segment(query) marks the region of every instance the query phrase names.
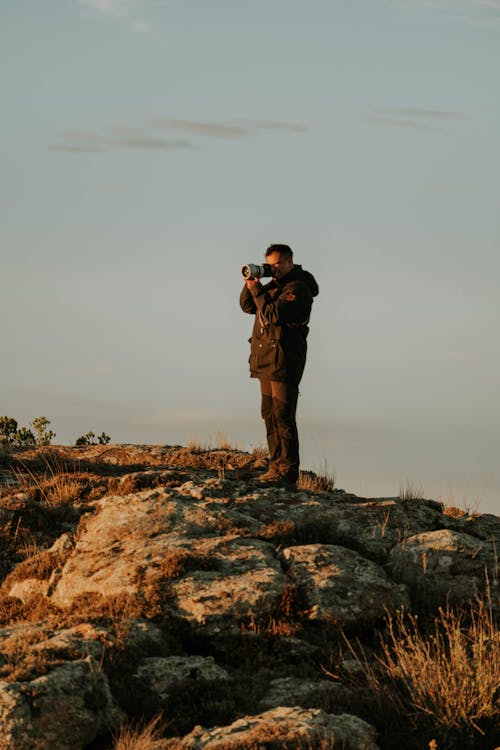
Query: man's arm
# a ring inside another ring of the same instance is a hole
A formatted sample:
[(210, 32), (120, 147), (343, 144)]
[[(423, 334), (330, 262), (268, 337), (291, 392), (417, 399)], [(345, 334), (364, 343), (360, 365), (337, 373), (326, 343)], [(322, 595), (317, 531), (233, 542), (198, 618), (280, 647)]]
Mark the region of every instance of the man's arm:
[(277, 325), (289, 323), (302, 323), (308, 319), (311, 311), (312, 303), (312, 295), (308, 287), (301, 282), (287, 284), (277, 298), (270, 296), (261, 285), (253, 286), (249, 290), (256, 308), (268, 323)]
[(259, 282), (255, 279), (256, 280), (247, 280), (240, 295), (240, 306), (243, 311), (250, 314), (255, 314), (257, 311), (257, 307), (255, 303), (254, 298), (252, 295), (251, 289), (257, 285), (262, 288)]

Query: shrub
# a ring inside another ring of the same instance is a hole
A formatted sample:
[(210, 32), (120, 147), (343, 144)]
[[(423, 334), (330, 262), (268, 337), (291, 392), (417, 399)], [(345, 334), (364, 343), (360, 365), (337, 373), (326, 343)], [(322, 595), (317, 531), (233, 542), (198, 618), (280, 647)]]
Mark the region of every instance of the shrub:
[(48, 429), (50, 422), (46, 417), (42, 416), (34, 419), (30, 422), (30, 426), (34, 429), (36, 444), (39, 445), (45, 446), (50, 444), (52, 439), (56, 436), (56, 433)]
[(49, 445), (52, 438), (55, 437), (55, 433), (47, 428), (51, 422), (45, 417), (36, 417), (30, 424), (34, 431), (25, 427), (18, 428), (17, 420), (11, 417), (3, 416), (0, 419), (0, 438), (8, 445), (23, 447), (28, 447), (38, 445)]
[(439, 747), (474, 747), (481, 736), (488, 732), (500, 729), (500, 632), (494, 618), (488, 601), (479, 600), (475, 603), (456, 611), (448, 607), (440, 610), (428, 633), (419, 623), (418, 616), (399, 613), (388, 618), (387, 634), (381, 639), (381, 653), (375, 666), (370, 664), (363, 651), (359, 654), (351, 647), (369, 687), (379, 702), (379, 715), (391, 713), (403, 721), (409, 721), (418, 734), (438, 735)]
[(111, 440), (110, 436), (103, 432), (96, 438), (95, 432), (90, 431), (84, 435), (80, 436), (75, 442), (75, 446), (81, 446), (103, 444), (108, 444)]
[(14, 440), (17, 429), (17, 422), (14, 418), (6, 416), (2, 416), (0, 419), (0, 437), (2, 437), (7, 444), (11, 444)]

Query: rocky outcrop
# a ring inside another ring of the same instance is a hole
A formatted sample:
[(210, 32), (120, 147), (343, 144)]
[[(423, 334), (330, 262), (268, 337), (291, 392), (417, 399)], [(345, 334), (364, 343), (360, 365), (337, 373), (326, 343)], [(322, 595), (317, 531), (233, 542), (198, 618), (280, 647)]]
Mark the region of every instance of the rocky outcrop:
[(298, 707), (280, 707), (256, 716), (246, 716), (227, 726), (206, 730), (201, 727), (197, 727), (181, 740), (175, 740), (165, 745), (165, 750), (238, 750), (238, 748), (275, 747), (290, 748), (295, 747), (340, 747), (346, 750), (379, 750), (374, 729), (368, 724), (357, 717), (348, 714), (336, 715), (328, 714), (318, 709), (305, 709)]
[(115, 729), (124, 718), (124, 714), (114, 703), (106, 676), (99, 668), (99, 664), (90, 656), (85, 659), (71, 661), (55, 668), (47, 674), (29, 681), (0, 683), (0, 721), (2, 728), (0, 743), (1, 750), (31, 750), (36, 747), (57, 750), (72, 750), (83, 747), (104, 731)]
[[(485, 581), (495, 581), (498, 576), (498, 561), (495, 540), (485, 541), (481, 538), (447, 529), (442, 529), (437, 531), (425, 532), (411, 536), (391, 550), (388, 560), (388, 567), (396, 579), (403, 581), (419, 591), (429, 602), (443, 602), (447, 599), (453, 604), (481, 594), (484, 590)], [(494, 608), (499, 608), (498, 587), (494, 587), (492, 592)]]
[[(97, 738), (100, 748), (112, 748), (112, 732), (125, 720), (163, 715), (167, 728), (157, 748), (338, 747), (355, 750), (384, 748), (366, 718), (364, 686), (345, 682), (343, 675), (356, 671), (356, 660), (345, 649), (345, 638), (367, 638), (371, 648), (386, 617), (403, 609), (414, 612), (423, 602), (429, 611), (448, 601), (460, 604), (489, 590), (492, 609), (500, 613), (497, 552), (500, 548), (500, 519), (493, 516), (450, 516), (434, 501), (391, 498), (358, 498), (345, 492), (301, 487), (295, 491), (260, 487), (254, 480), (263, 457), (226, 450), (206, 452), (166, 446), (92, 446), (60, 450), (60, 461), (79, 473), (80, 496), (49, 505), (40, 490), (8, 488), (0, 499), (0, 511), (6, 543), (0, 558), (3, 580), (0, 596), (0, 719), (3, 729), (0, 750), (83, 750)], [(34, 473), (42, 458), (35, 452), (23, 455)]]
[(301, 545), (284, 549), (283, 554), (289, 565), (289, 573), (304, 589), (310, 605), (307, 615), (311, 620), (321, 620), (346, 627), (357, 625), (367, 625), (382, 618), (385, 611), (393, 611), (409, 605), (409, 598), (405, 586), (396, 584), (391, 581), (380, 566), (363, 557), (358, 553), (340, 546), (315, 544), (317, 545)]

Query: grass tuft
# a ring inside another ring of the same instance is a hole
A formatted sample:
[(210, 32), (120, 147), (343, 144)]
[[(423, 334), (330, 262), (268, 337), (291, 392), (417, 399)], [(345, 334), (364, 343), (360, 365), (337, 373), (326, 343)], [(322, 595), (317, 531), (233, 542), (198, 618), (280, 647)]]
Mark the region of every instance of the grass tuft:
[(142, 727), (135, 724), (125, 724), (121, 726), (113, 742), (113, 750), (155, 750), (162, 736), (164, 728), (161, 722), (161, 716), (157, 715)]
[(422, 485), (415, 485), (407, 479), (405, 483), (400, 485), (399, 494), (399, 499), (404, 500), (421, 500), (424, 498), (424, 494)]
[(328, 470), (326, 462), (325, 463), (321, 473), (317, 474), (312, 471), (299, 471), (298, 489), (309, 490), (314, 491), (333, 492), (335, 487), (336, 478), (335, 473)]
[(401, 613), (388, 617), (386, 635), (381, 638), (381, 654), (375, 663), (369, 661), (361, 646), (359, 653), (349, 642), (348, 646), (358, 663), (364, 679), (378, 703), (380, 714), (394, 715), (423, 735), (434, 730), (440, 747), (476, 746), (478, 738), (494, 730), (500, 731), (500, 634), (488, 598), (455, 610), (448, 606), (440, 609), (429, 630), (420, 625), (418, 616)]

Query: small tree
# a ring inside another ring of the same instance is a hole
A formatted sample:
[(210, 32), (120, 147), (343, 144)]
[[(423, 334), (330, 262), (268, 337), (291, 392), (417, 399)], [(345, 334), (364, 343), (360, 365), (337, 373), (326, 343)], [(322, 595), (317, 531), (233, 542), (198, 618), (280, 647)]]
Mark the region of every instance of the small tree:
[(31, 430), (25, 427), (23, 427), (16, 431), (14, 441), (16, 446), (25, 447), (33, 446), (36, 444), (36, 440), (35, 436)]
[(46, 417), (42, 416), (34, 419), (30, 422), (30, 425), (33, 429), (35, 433), (35, 441), (37, 445), (45, 446), (50, 444), (52, 439), (56, 436), (56, 433), (48, 429), (50, 422)]
[(75, 446), (83, 446), (96, 444), (95, 443), (94, 439), (96, 434), (90, 431), (84, 435), (80, 436), (75, 442)]
[(111, 440), (110, 436), (103, 432), (98, 436), (96, 441), (96, 435), (91, 430), (89, 432), (81, 436), (76, 440), (75, 445), (78, 446), (92, 445), (103, 444), (108, 444)]
[(3, 441), (8, 444), (12, 444), (15, 440), (15, 436), (17, 431), (18, 423), (14, 418), (6, 416), (2, 416), (0, 419), (0, 437), (3, 438)]

